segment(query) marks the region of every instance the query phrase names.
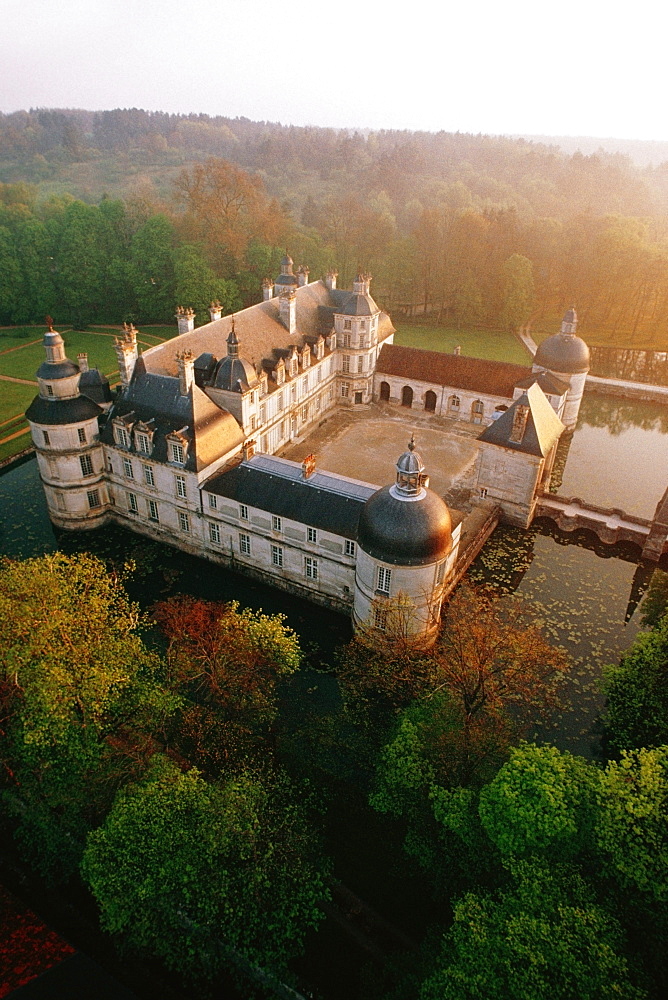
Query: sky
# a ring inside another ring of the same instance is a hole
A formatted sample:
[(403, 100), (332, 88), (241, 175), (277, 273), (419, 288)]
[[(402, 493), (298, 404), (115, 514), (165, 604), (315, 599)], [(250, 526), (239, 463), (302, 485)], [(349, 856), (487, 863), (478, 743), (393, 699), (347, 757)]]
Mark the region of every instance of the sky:
[(577, 0), (467, 0), (392, 4), (390, 0), (339, 0), (335, 3), (263, 0), (1, 0), (0, 5), (0, 112), (33, 107), (78, 107), (92, 110), (131, 107), (182, 113), (196, 112), (304, 125), (507, 134), (566, 135), (668, 140), (665, 46), (668, 5), (646, 0)]

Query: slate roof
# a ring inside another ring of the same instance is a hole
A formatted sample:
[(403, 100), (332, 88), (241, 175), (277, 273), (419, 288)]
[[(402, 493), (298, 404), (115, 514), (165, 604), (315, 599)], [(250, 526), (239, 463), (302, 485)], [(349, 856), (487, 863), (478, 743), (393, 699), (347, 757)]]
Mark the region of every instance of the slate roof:
[[(279, 319), (279, 301), (277, 297), (256, 304), (236, 313), (233, 318), (240, 347), (240, 353), (256, 366), (265, 360), (273, 363), (279, 351), (284, 351), (294, 344), (302, 345), (305, 340), (316, 340), (319, 334), (327, 335), (333, 329), (333, 316), (353, 294), (348, 290), (335, 290), (330, 292), (321, 280), (296, 288), (296, 334), (290, 334)], [(232, 328), (232, 316), (226, 316), (146, 350), (142, 355), (147, 371), (162, 375), (177, 375), (177, 366), (175, 356), (177, 351), (192, 350), (196, 357), (206, 352), (223, 358), (227, 353), (226, 339)], [(378, 327), (378, 337), (380, 342), (395, 331), (388, 314), (381, 312)]]
[(69, 377), (78, 373), (80, 369), (78, 365), (74, 364), (71, 360), (66, 358), (62, 361), (58, 362), (43, 361), (36, 373), (37, 378), (49, 380), (54, 380)]
[(113, 398), (108, 379), (95, 368), (90, 368), (82, 373), (79, 382), (79, 391), (97, 403), (101, 403), (110, 402)]
[[(543, 457), (547, 455), (558, 440), (565, 428), (539, 386), (535, 382), (497, 419), (488, 426), (479, 436), (478, 440), (494, 444), (516, 451)], [(514, 442), (510, 440), (512, 432), (515, 412), (519, 406), (525, 406), (530, 409), (522, 441)]]
[(588, 371), (590, 366), (590, 352), (586, 343), (579, 336), (560, 332), (549, 337), (539, 345), (534, 358), (534, 364), (555, 372), (567, 374), (583, 373)]
[(514, 364), (430, 351), (390, 344), (384, 344), (380, 352), (376, 367), (376, 373), (405, 378), (407, 382), (416, 380), (473, 392), (479, 394), (497, 396), (512, 399), (515, 386), (519, 380), (531, 375), (531, 370), (527, 367)]
[(46, 399), (39, 395), (34, 398), (26, 411), (25, 415), (28, 420), (38, 424), (47, 425), (61, 425), (74, 424), (100, 416), (103, 412), (102, 408), (85, 395), (61, 399)]
[(156, 429), (153, 438), (152, 458), (159, 463), (169, 461), (166, 437), (170, 432), (188, 428), (187, 435), (190, 442), (185, 468), (191, 471), (200, 471), (243, 442), (243, 433), (238, 423), (230, 413), (218, 406), (194, 383), (186, 396), (181, 395), (179, 378), (146, 372), (142, 357), (138, 359), (130, 386), (112, 407), (107, 424), (101, 436), (106, 443), (113, 443), (112, 418), (134, 413), (137, 420), (149, 421), (154, 419)]
[(256, 455), (229, 469), (217, 474), (206, 482), (202, 488), (209, 492), (269, 513), (347, 538), (356, 539), (360, 514), (366, 502), (377, 490), (376, 486), (317, 471), (305, 481), (299, 464), (263, 455)]
[(532, 384), (537, 383), (546, 395), (563, 395), (569, 390), (569, 385), (550, 372), (544, 371), (536, 371), (531, 373), (516, 383), (516, 388), (529, 388)]

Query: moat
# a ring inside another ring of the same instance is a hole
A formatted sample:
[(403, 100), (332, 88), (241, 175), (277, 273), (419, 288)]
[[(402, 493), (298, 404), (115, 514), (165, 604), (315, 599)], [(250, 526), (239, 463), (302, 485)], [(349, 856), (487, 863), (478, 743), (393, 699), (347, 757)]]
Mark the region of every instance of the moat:
[[(644, 582), (632, 553), (599, 546), (584, 537), (578, 545), (542, 524), (527, 532), (505, 528), (498, 529), (472, 568), (473, 574), (509, 592), (513, 590), (536, 603), (542, 610), (548, 635), (567, 648), (576, 661), (569, 682), (570, 709), (561, 717), (552, 719), (539, 735), (575, 752), (591, 754), (595, 722), (603, 702), (597, 688), (602, 664), (615, 661), (633, 640), (641, 624), (637, 607), (638, 585)], [(57, 538), (49, 521), (34, 458), (8, 469), (0, 478), (0, 501), (3, 512), (0, 553), (20, 558), (75, 545), (108, 554), (110, 545), (121, 563), (126, 553), (138, 563), (138, 572), (130, 585), (132, 596), (146, 606), (163, 594), (182, 590), (284, 614), (316, 663), (351, 635), (348, 619), (196, 559), (117, 530)], [(600, 396), (585, 396), (565, 465), (560, 493), (650, 517), (666, 486), (668, 467), (668, 410), (657, 404), (623, 402)], [(336, 693), (334, 682), (321, 674), (304, 684), (305, 695), (324, 710)]]

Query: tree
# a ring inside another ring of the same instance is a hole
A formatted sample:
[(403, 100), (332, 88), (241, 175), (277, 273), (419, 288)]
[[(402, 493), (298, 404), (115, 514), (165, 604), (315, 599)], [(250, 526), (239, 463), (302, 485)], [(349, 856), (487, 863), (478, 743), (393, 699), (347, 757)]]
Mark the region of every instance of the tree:
[(632, 983), (624, 950), (624, 939), (618, 922), (595, 901), (592, 891), (575, 872), (535, 860), (508, 863), (512, 885), (492, 895), (468, 893), (454, 905), (454, 927), (444, 936), (440, 958), (435, 969), (422, 985), (419, 1000), (488, 1000), (493, 997), (505, 1000), (620, 1000), (641, 1000), (646, 994)]
[(327, 896), (324, 865), (296, 794), (285, 778), (241, 774), (219, 785), (207, 784), (194, 768), (182, 774), (174, 764), (158, 758), (142, 782), (121, 790), (104, 825), (90, 835), (81, 870), (100, 906), (103, 927), (111, 933), (121, 934), (132, 947), (161, 957), (171, 969), (208, 978), (229, 967), (250, 971), (261, 965), (275, 974), (283, 974), (287, 960), (300, 950), (306, 929), (316, 926), (322, 915), (317, 904)]
[(208, 306), (212, 300), (220, 301), (223, 311), (229, 313), (241, 305), (235, 281), (217, 278), (198, 247), (190, 245), (183, 245), (176, 248), (172, 254), (174, 273), (174, 293), (177, 303), (194, 309), (202, 320), (209, 321)]
[(632, 646), (622, 657), (618, 665), (607, 666), (604, 671), (604, 693), (608, 699), (603, 716), (606, 736), (612, 746), (618, 750), (630, 750), (640, 747), (650, 747), (668, 743), (668, 616), (664, 616), (653, 630), (639, 634)]
[(103, 564), (90, 554), (70, 557), (57, 553), (21, 562), (4, 561), (0, 566), (0, 664), (5, 722), (1, 748), (5, 775), (3, 798), (7, 809), (19, 821), (16, 832), (23, 849), (41, 870), (56, 880), (70, 873), (78, 862), (86, 832), (102, 818), (117, 786), (142, 767), (151, 750), (149, 732), (158, 732), (177, 700), (159, 689), (155, 680), (160, 661), (144, 647), (138, 632), (142, 619), (116, 578), (108, 575)]
[(502, 766), (496, 776), (480, 791), (479, 812), (484, 830), (503, 855), (522, 855), (539, 852), (554, 858), (567, 858), (590, 847), (595, 819), (599, 771), (585, 761), (553, 747), (524, 745), (510, 750), (510, 760)]
[(503, 263), (503, 295), (501, 315), (501, 321), (503, 326), (513, 332), (525, 323), (529, 318), (533, 306), (534, 296), (533, 264), (529, 259), (519, 254), (514, 254)]
[(174, 228), (164, 214), (157, 214), (149, 218), (133, 235), (130, 248), (133, 287), (140, 313), (140, 318), (145, 321), (165, 321), (172, 318), (174, 308), (177, 303), (173, 256)]
[(106, 271), (105, 241), (106, 235), (104, 220), (98, 208), (74, 200), (66, 209), (62, 222), (57, 253), (57, 286), (62, 305), (67, 310), (68, 318), (77, 326), (84, 326), (95, 318), (102, 302)]
[(19, 259), (12, 234), (7, 228), (0, 226), (0, 322), (5, 323), (14, 321), (19, 305), (19, 298), (21, 283), (21, 271)]

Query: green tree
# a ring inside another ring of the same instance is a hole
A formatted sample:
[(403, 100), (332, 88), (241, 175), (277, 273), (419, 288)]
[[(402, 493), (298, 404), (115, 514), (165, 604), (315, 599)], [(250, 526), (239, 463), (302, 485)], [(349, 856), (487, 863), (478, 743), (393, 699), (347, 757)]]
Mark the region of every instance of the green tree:
[(67, 311), (68, 319), (76, 326), (83, 327), (98, 315), (103, 300), (106, 260), (105, 255), (106, 231), (103, 218), (98, 208), (74, 200), (64, 211), (56, 257), (58, 292), (62, 305)]
[(9, 323), (15, 321), (15, 316), (20, 313), (21, 270), (17, 251), (12, 234), (9, 229), (0, 226), (0, 323)]
[(133, 290), (139, 309), (139, 318), (143, 321), (171, 321), (175, 305), (177, 304), (173, 255), (174, 233), (172, 224), (163, 213), (152, 216), (136, 231), (131, 240), (130, 255)]
[(546, 853), (551, 857), (567, 858), (588, 848), (591, 844), (596, 812), (596, 799), (599, 771), (582, 759), (548, 746), (526, 745), (511, 749), (509, 761), (502, 766), (496, 776), (480, 792), (479, 813), (485, 832), (503, 855), (522, 855), (535, 852)]
[(509, 863), (512, 884), (494, 895), (468, 894), (454, 904), (454, 925), (444, 938), (440, 958), (435, 969), (422, 985), (419, 1000), (488, 1000), (493, 997), (508, 1000), (625, 1000), (641, 1000), (646, 994), (632, 983), (628, 963), (624, 955), (625, 941), (618, 922), (602, 907), (595, 902), (592, 891), (578, 875), (567, 869), (534, 860)]
[(527, 258), (519, 254), (514, 254), (503, 263), (503, 279), (501, 321), (504, 327), (514, 332), (529, 319), (533, 306), (535, 293), (532, 262)]
[(52, 234), (44, 223), (36, 219), (30, 219), (17, 226), (15, 236), (16, 243), (21, 265), (22, 277), (19, 310), (15, 314), (16, 322), (23, 323), (42, 318), (57, 311), (57, 304), (54, 277), (54, 243)]
[(618, 665), (607, 666), (604, 671), (604, 693), (608, 699), (603, 716), (606, 736), (612, 746), (618, 750), (632, 750), (639, 747), (650, 747), (668, 743), (668, 616), (664, 616), (654, 630), (639, 634), (632, 646), (622, 657)]
[(121, 934), (132, 947), (161, 957), (169, 966), (181, 972), (209, 977), (225, 968), (251, 972), (259, 966), (281, 976), (289, 958), (300, 951), (304, 935), (322, 916), (317, 904), (326, 897), (325, 872), (302, 805), (296, 804), (296, 793), (282, 777), (261, 778), (243, 773), (219, 785), (208, 785), (194, 769), (183, 774), (169, 761), (156, 759), (144, 781), (121, 790), (104, 825), (90, 835), (81, 870), (100, 906), (103, 928), (115, 934)]
[(174, 271), (174, 292), (177, 304), (193, 308), (198, 315), (201, 321), (209, 322), (208, 306), (212, 300), (220, 301), (224, 312), (228, 313), (240, 307), (241, 303), (235, 282), (224, 278), (217, 278), (198, 247), (190, 245), (183, 245), (174, 249), (172, 256)]
[(86, 832), (102, 818), (117, 786), (138, 770), (152, 751), (149, 733), (157, 733), (177, 702), (155, 684), (159, 660), (145, 649), (139, 635), (140, 615), (117, 581), (93, 555), (66, 556), (58, 553), (21, 562), (5, 560), (0, 567), (0, 659), (5, 722), (1, 745), (5, 789), (2, 795), (7, 809), (17, 820), (16, 835), (25, 853), (45, 873), (56, 880), (68, 875), (78, 863)]

